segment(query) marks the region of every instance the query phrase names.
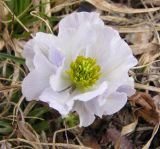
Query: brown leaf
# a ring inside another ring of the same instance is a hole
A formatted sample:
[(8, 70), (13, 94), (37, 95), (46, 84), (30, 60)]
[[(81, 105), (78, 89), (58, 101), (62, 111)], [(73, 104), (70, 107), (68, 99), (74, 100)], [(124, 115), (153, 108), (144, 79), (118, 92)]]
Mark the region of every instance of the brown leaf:
[(132, 104), (138, 106), (138, 109), (134, 112), (138, 115), (136, 116), (142, 117), (147, 121), (152, 124), (157, 124), (155, 123), (159, 122), (159, 115), (157, 111), (156, 112), (156, 107), (152, 98), (152, 96), (151, 98), (148, 94), (144, 93), (138, 93), (134, 95), (128, 100), (130, 100)]
[(112, 142), (112, 143), (115, 147), (116, 149), (120, 148), (118, 149), (133, 149), (133, 144), (129, 141), (131, 140), (128, 140), (125, 136), (121, 136), (121, 134), (117, 129), (113, 128), (109, 128), (105, 134), (102, 139), (103, 139), (103, 142)]
[(90, 147), (94, 149), (101, 149), (101, 148), (96, 139), (92, 137), (88, 136), (86, 136), (84, 140), (83, 138), (83, 144), (88, 147)]

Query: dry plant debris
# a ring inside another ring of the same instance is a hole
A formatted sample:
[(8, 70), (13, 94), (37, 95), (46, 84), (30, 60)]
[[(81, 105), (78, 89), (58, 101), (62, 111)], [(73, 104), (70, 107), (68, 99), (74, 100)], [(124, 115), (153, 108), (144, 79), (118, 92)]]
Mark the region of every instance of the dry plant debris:
[[(15, 0), (9, 1), (0, 0), (0, 149), (22, 148), (45, 149), (75, 148), (80, 149), (129, 149), (135, 148), (138, 149), (156, 149), (160, 148), (160, 144), (159, 140), (160, 136), (159, 124), (160, 106), (160, 40), (159, 34), (160, 28), (160, 0), (27, 0), (19, 1)], [(59, 20), (68, 14), (76, 11), (96, 11), (100, 13), (101, 17), (107, 25), (111, 26), (119, 31), (124, 39), (129, 43), (132, 49), (140, 63), (129, 72), (135, 79), (136, 94), (130, 98), (126, 106), (119, 112), (111, 116), (106, 116), (101, 119), (97, 118), (94, 124), (86, 128), (80, 128), (76, 127), (70, 128), (64, 123), (57, 111), (48, 108), (44, 103), (38, 102), (28, 102), (22, 97), (21, 90), (21, 82), (28, 72), (22, 54), (24, 43), (38, 31), (57, 33), (58, 25)]]

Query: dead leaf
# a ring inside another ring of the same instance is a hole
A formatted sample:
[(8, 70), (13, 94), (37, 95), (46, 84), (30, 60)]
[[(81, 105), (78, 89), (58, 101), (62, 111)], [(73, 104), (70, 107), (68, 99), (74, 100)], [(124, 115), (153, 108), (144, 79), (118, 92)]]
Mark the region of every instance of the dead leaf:
[(154, 43), (150, 42), (149, 43), (145, 43), (130, 45), (130, 46), (132, 50), (134, 55), (138, 55), (148, 52), (157, 50), (159, 47), (160, 46)]
[[(153, 31), (152, 33), (151, 31), (146, 33), (142, 32), (133, 33), (126, 35), (126, 37), (127, 41), (128, 41), (133, 44), (145, 44), (149, 43), (149, 42), (153, 36)], [(142, 25), (136, 28), (143, 29), (141, 28), (145, 29), (149, 29), (152, 28), (147, 25)]]
[(121, 135), (123, 136), (130, 133), (134, 131), (138, 123), (138, 119), (135, 120), (135, 121), (127, 125), (122, 128)]
[(109, 128), (105, 134), (102, 138), (103, 142), (106, 143), (112, 142), (113, 146), (114, 144), (115, 149), (133, 149), (133, 145), (130, 140), (128, 140), (125, 136), (121, 136), (121, 134), (117, 129), (113, 128)]
[(157, 124), (155, 123), (159, 122), (159, 115), (157, 111), (156, 112), (156, 107), (153, 101), (152, 96), (151, 98), (148, 94), (144, 93), (138, 93), (134, 95), (130, 98), (129, 99), (133, 105), (136, 105), (138, 109), (134, 112), (138, 115), (136, 116), (142, 117), (147, 121), (152, 124)]
[(85, 146), (95, 149), (101, 149), (101, 148), (96, 139), (92, 137), (84, 137), (86, 138), (82, 140), (84, 141), (82, 141)]
[[(131, 46), (132, 50), (133, 48), (133, 53), (136, 55), (141, 54), (145, 52), (147, 52), (155, 50), (158, 48), (157, 43), (156, 45), (153, 39), (154, 35), (153, 37), (153, 32), (151, 31), (147, 31), (149, 32), (139, 32), (131, 33), (126, 35), (126, 39), (128, 42), (134, 44), (132, 45)], [(151, 27), (147, 25), (140, 25), (142, 26), (138, 26), (137, 29), (146, 29), (151, 30)]]

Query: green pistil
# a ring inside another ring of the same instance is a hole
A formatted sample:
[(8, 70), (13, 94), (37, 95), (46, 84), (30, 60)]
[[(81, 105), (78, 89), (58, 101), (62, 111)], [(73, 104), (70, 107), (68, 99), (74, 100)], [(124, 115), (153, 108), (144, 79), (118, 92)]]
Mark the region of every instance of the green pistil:
[(101, 73), (100, 72), (101, 69), (99, 65), (96, 64), (96, 59), (92, 58), (87, 58), (83, 56), (78, 56), (75, 61), (73, 61), (70, 65), (70, 69), (66, 72), (69, 74), (70, 78), (73, 82), (76, 87), (84, 88), (88, 88), (94, 85), (99, 78)]

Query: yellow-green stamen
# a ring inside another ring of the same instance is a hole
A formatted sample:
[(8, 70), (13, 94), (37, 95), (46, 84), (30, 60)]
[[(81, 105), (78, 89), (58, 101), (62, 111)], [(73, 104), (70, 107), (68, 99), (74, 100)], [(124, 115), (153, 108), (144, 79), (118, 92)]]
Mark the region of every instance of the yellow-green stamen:
[(94, 85), (99, 78), (100, 76), (100, 69), (101, 69), (99, 65), (96, 64), (96, 59), (92, 58), (87, 58), (83, 56), (78, 56), (75, 61), (73, 61), (70, 65), (70, 69), (67, 71), (65, 71), (69, 74), (70, 78), (73, 82), (76, 87), (84, 88), (88, 88)]

